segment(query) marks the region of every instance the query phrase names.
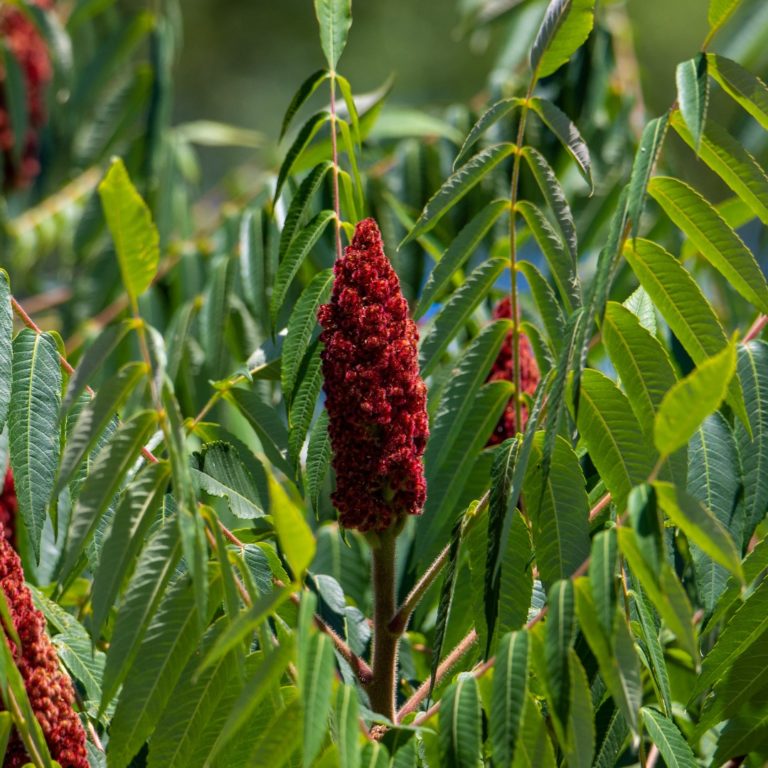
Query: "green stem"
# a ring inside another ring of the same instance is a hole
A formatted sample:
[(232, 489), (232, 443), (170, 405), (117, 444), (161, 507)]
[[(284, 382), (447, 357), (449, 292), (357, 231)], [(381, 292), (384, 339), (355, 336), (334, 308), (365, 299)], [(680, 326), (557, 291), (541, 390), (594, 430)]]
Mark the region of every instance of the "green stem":
[(518, 432), (522, 430), (522, 407), (520, 393), (521, 388), (520, 361), (520, 335), (518, 311), (518, 294), (516, 265), (517, 257), (516, 232), (516, 208), (518, 193), (521, 155), (530, 98), (536, 81), (535, 72), (522, 106), (516, 141), (516, 146), (510, 188), (510, 216), (509, 221), (510, 255), (510, 302), (511, 318), (513, 323), (512, 338), (515, 427)]
[(394, 721), (395, 715), (395, 699), (398, 645), (400, 634), (391, 630), (389, 624), (396, 611), (395, 596), (396, 573), (395, 566), (396, 544), (396, 532), (391, 529), (380, 533), (376, 541), (372, 543), (372, 576), (374, 595), (374, 638), (372, 663), (373, 675), (367, 688), (372, 709), (376, 712)]

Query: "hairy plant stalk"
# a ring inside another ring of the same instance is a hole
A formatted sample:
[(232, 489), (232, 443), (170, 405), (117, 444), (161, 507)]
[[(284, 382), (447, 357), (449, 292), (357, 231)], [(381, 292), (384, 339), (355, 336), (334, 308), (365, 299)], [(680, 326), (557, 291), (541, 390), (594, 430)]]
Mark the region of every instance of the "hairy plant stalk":
[(372, 579), (374, 595), (372, 678), (367, 688), (372, 710), (394, 721), (397, 662), (397, 655), (400, 633), (390, 630), (390, 622), (396, 611), (396, 596), (395, 592), (396, 578), (395, 559), (396, 551), (396, 532), (391, 528), (379, 533), (371, 548), (372, 554)]

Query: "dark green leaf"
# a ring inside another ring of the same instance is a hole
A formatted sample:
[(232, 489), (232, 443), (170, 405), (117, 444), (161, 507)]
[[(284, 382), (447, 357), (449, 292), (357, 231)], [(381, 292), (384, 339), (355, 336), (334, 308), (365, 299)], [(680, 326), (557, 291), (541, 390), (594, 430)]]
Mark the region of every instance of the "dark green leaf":
[(318, 70), (308, 77), (299, 87), (293, 97), (284, 115), (279, 136), (280, 141), (282, 139), (292, 119), (296, 113), (322, 83), (329, 77), (329, 73), (325, 70)]
[(564, 113), (553, 103), (546, 99), (535, 97), (529, 100), (530, 108), (534, 110), (558, 139), (573, 158), (585, 180), (590, 186), (591, 192), (594, 188), (591, 169), (591, 162), (589, 150), (578, 129), (568, 116)]
[(550, 0), (544, 17), (531, 50), (530, 63), (534, 76), (539, 78), (548, 76), (560, 68), (587, 39), (594, 23), (594, 0)]
[(507, 634), (500, 640), (496, 655), (491, 702), (490, 735), (493, 751), (494, 761), (501, 765), (511, 765), (517, 745), (528, 687), (528, 635), (524, 630)]
[(653, 742), (657, 747), (668, 768), (695, 768), (699, 765), (690, 747), (674, 722), (652, 707), (642, 707), (643, 724)]
[(36, 558), (40, 557), (40, 542), (48, 505), (52, 495), (59, 454), (59, 412), (61, 388), (61, 376), (58, 350), (53, 337), (48, 334), (37, 334), (29, 329), (23, 329), (13, 341), (13, 361), (8, 430), (10, 461), (13, 472), (19, 513), (22, 518)]
[(442, 698), (439, 716), (440, 724), (440, 751), (442, 760), (441, 764), (447, 768), (476, 768), (480, 759), (481, 751), (481, 713), (478, 689), (476, 679), (469, 673), (461, 673), (454, 684), (450, 686)]
[(487, 109), (475, 123), (466, 138), (453, 164), (454, 171), (466, 161), (472, 149), (481, 136), (500, 120), (504, 118), (523, 104), (523, 100), (516, 97), (498, 100)]
[(323, 111), (314, 114), (304, 123), (287, 152), (279, 171), (273, 198), (275, 202), (279, 196), (283, 186), (299, 157), (310, 143), (317, 132), (330, 118), (329, 113)]
[(313, 425), (310, 435), (306, 460), (307, 488), (314, 513), (319, 514), (320, 496), (325, 478), (327, 474), (331, 458), (331, 446), (328, 431), (328, 413), (324, 408)]
[(334, 71), (345, 46), (348, 33), (352, 23), (351, 0), (314, 0), (315, 11), (320, 29), (320, 38), (323, 51), (330, 70)]
[(299, 668), (299, 687), (305, 712), (303, 746), (304, 744), (303, 758), (305, 766), (310, 766), (319, 751), (327, 730), (327, 718), (331, 708), (332, 683), (334, 667), (334, 658), (332, 645), (328, 636), (320, 633), (311, 634), (304, 662)]
[(649, 122), (644, 129), (641, 138), (635, 157), (630, 178), (627, 211), (628, 216), (632, 223), (632, 239), (637, 236), (643, 211), (647, 186), (657, 159), (665, 138), (669, 120), (669, 112)]
[(693, 139), (694, 148), (697, 152), (706, 121), (709, 98), (709, 82), (707, 70), (707, 58), (704, 53), (700, 53), (695, 57), (678, 65), (676, 71), (676, 79), (678, 99), (680, 111), (691, 134)]
[(518, 150), (513, 143), (500, 143), (487, 148), (478, 153), (451, 175), (427, 203), (417, 222), (400, 245), (407, 243), (431, 230), (445, 213), (471, 190), (480, 180), (505, 159)]
[(12, 381), (12, 349), (13, 321), (9, 278), (6, 270), (0, 269), (0, 432), (2, 432), (8, 416), (11, 395)]
[(277, 270), (270, 306), (270, 310), (273, 323), (277, 320), (278, 313), (282, 306), (291, 283), (302, 264), (314, 247), (330, 222), (336, 217), (333, 211), (324, 210), (315, 215), (307, 225), (295, 236)]

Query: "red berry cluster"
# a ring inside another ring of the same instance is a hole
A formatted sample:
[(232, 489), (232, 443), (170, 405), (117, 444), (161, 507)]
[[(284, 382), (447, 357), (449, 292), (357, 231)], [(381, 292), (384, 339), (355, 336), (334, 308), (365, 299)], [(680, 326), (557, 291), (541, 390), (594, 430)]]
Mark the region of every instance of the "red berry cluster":
[(18, 507), (18, 502), (15, 491), (13, 476), (11, 469), (8, 467), (5, 477), (2, 493), (0, 493), (0, 523), (2, 527), (4, 537), (10, 546), (15, 548), (15, 538), (16, 518)]
[[(521, 393), (533, 395), (540, 380), (540, 373), (527, 336), (520, 331), (519, 338), (520, 372)], [(503, 343), (496, 360), (486, 381), (513, 380), (513, 335), (510, 331)], [(496, 445), (515, 435), (518, 430), (515, 421), (514, 395), (509, 401), (487, 444)], [(509, 297), (505, 297), (495, 308), (493, 314), (494, 319), (511, 318), (511, 307)], [(519, 428), (522, 432), (527, 420), (527, 407), (521, 403), (521, 413), (522, 423)]]
[[(10, 4), (0, 2), (0, 37), (17, 61), (24, 76), (27, 98), (27, 114), (28, 128), (24, 137), (14, 137), (7, 100), (6, 85), (7, 74), (0, 63), (0, 151), (2, 155), (4, 189), (24, 187), (39, 173), (38, 152), (38, 134), (45, 121), (45, 109), (44, 90), (52, 75), (51, 61), (45, 42), (34, 24), (24, 12)], [(20, 165), (16, 165), (13, 154), (17, 141), (22, 143)], [(44, 8), (50, 8), (53, 0), (34, 0), (35, 4)]]
[(375, 221), (369, 218), (358, 224), (351, 244), (334, 267), (335, 280), (330, 302), (320, 308), (318, 317), (323, 330), (320, 338), (324, 345), (322, 365), (337, 488), (332, 497), (343, 526), (364, 531), (382, 531), (408, 514), (420, 514), (427, 494), (422, 458), (428, 435), (428, 419), (426, 411), (426, 387), (419, 374), (416, 325), (411, 318), (395, 272), (384, 253), (381, 234)]
[[(60, 669), (56, 652), (45, 631), (46, 625), (44, 615), (34, 608), (31, 594), (24, 581), (24, 575), (20, 559), (10, 542), (4, 524), (5, 514), (15, 514), (16, 506), (12, 477), (8, 472), (0, 505), (3, 512), (3, 520), (0, 524), (0, 587), (3, 591), (21, 644), (20, 650), (11, 639), (7, 640), (25, 684), (30, 703), (41, 726), (52, 757), (64, 768), (88, 768), (85, 733), (77, 714), (73, 710), (74, 693), (70, 679)], [(19, 768), (30, 761), (19, 735), (14, 731), (11, 735), (2, 768)]]

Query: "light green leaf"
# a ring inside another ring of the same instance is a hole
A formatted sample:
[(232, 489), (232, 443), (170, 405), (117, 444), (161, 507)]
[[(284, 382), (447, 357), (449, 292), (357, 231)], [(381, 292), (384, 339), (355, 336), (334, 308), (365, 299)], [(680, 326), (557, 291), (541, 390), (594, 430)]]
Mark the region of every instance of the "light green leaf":
[(320, 633), (313, 633), (310, 638), (303, 662), (299, 668), (299, 688), (304, 709), (303, 762), (304, 768), (309, 768), (318, 753), (327, 732), (327, 720), (331, 707), (332, 683), (334, 668), (334, 658), (332, 646), (328, 635)]
[(643, 724), (653, 742), (657, 747), (668, 768), (697, 768), (698, 763), (690, 747), (674, 722), (652, 707), (643, 707), (641, 711)]
[(656, 447), (662, 456), (667, 456), (686, 444), (696, 431), (705, 418), (718, 408), (726, 394), (729, 383), (736, 370), (736, 345), (735, 340), (724, 349), (701, 363), (690, 374), (680, 381), (676, 382), (664, 396), (654, 420), (654, 440)]
[(594, 0), (550, 0), (545, 15), (531, 49), (530, 64), (535, 78), (546, 77), (559, 69), (586, 40), (593, 27), (594, 19)]
[[(580, 626), (598, 663), (601, 676), (626, 722), (635, 734), (638, 729), (638, 714), (642, 699), (642, 687), (639, 661), (624, 616), (613, 606), (610, 623), (607, 630), (599, 617), (593, 597), (593, 591), (586, 579), (580, 578), (576, 582), (577, 612)], [(590, 572), (590, 583), (593, 578)]]
[(662, 618), (675, 635), (683, 648), (694, 660), (698, 659), (698, 650), (693, 629), (693, 619), (691, 607), (682, 585), (667, 562), (663, 561), (657, 571), (646, 561), (640, 548), (635, 531), (621, 526), (618, 530), (619, 548), (624, 555), (633, 574), (656, 608)]
[(768, 88), (762, 80), (734, 61), (716, 54), (708, 54), (708, 70), (711, 75), (731, 97), (759, 122), (763, 129), (768, 130)]
[(503, 765), (510, 765), (514, 756), (522, 721), (528, 686), (528, 634), (524, 631), (508, 633), (500, 640), (497, 650), (493, 681), (490, 715), (490, 736), (493, 749), (494, 762)]
[(451, 175), (434, 195), (430, 198), (415, 225), (401, 243), (400, 247), (431, 230), (448, 210), (462, 198), (494, 168), (505, 159), (517, 151), (517, 147), (511, 143), (499, 143), (485, 149), (478, 153)]
[(648, 190), (678, 227), (687, 235), (702, 254), (731, 284), (741, 295), (763, 312), (768, 312), (768, 286), (762, 272), (753, 255), (736, 233), (732, 230), (713, 206), (691, 187), (679, 180), (669, 177), (656, 177), (649, 182)]
[(313, 560), (316, 549), (316, 542), (312, 531), (306, 522), (300, 509), (286, 496), (285, 503), (275, 504), (273, 510), (273, 519), (279, 543), (293, 574), (295, 579), (299, 579)]
[[(715, 172), (764, 224), (768, 224), (768, 177), (758, 161), (724, 128), (709, 117), (698, 148), (699, 157)], [(676, 131), (691, 147), (695, 148), (694, 139), (678, 113), (674, 113), (671, 122)]]
[(348, 33), (352, 23), (351, 0), (314, 0), (315, 10), (320, 30), (321, 45), (330, 70), (334, 71), (345, 46)]
[(710, 0), (708, 11), (708, 22), (712, 30), (719, 28), (727, 21), (740, 4), (742, 0)]
[(13, 360), (10, 405), (8, 417), (8, 430), (10, 461), (13, 472), (19, 513), (22, 518), (36, 558), (40, 558), (40, 543), (48, 505), (52, 495), (59, 454), (59, 412), (61, 388), (61, 375), (58, 350), (54, 338), (49, 334), (38, 334), (25, 327), (13, 341)]
[(529, 100), (530, 108), (535, 111), (572, 157), (576, 163), (582, 175), (590, 188), (590, 193), (594, 188), (591, 169), (591, 160), (588, 147), (575, 124), (553, 103), (547, 99), (534, 97)]
[(270, 311), (273, 323), (277, 320), (278, 313), (282, 306), (291, 283), (297, 272), (320, 238), (328, 225), (335, 217), (334, 211), (325, 210), (315, 215), (312, 219), (294, 238), (289, 246), (285, 255), (278, 267), (270, 304)]
[(114, 242), (124, 285), (129, 295), (134, 301), (149, 288), (156, 275), (159, 259), (159, 234), (154, 224), (148, 207), (135, 188), (121, 159), (114, 158), (108, 171), (98, 188), (108, 226)]
[(548, 730), (538, 706), (533, 696), (529, 693), (525, 699), (525, 706), (520, 734), (516, 747), (513, 768), (555, 768), (556, 764), (553, 748), (548, 734)]
[(451, 685), (443, 696), (439, 715), (440, 729), (439, 734), (442, 765), (446, 768), (477, 768), (481, 753), (481, 712), (477, 682), (470, 673), (461, 673), (455, 683)]
[(729, 532), (705, 506), (670, 483), (658, 481), (654, 483), (659, 505), (672, 522), (684, 532), (688, 538), (698, 546), (714, 560), (722, 565), (743, 581), (744, 577), (739, 552)]
[(443, 353), (458, 332), (470, 317), (478, 305), (487, 295), (502, 272), (508, 265), (507, 259), (501, 256), (485, 261), (473, 270), (460, 288), (456, 290), (437, 315), (432, 326), (420, 345), (421, 376), (426, 378), (437, 366)]
[(705, 54), (700, 53), (695, 57), (678, 65), (676, 71), (676, 80), (678, 99), (680, 111), (693, 138), (694, 149), (698, 152), (702, 134), (706, 122), (709, 97), (709, 82), (707, 70), (707, 58)]

